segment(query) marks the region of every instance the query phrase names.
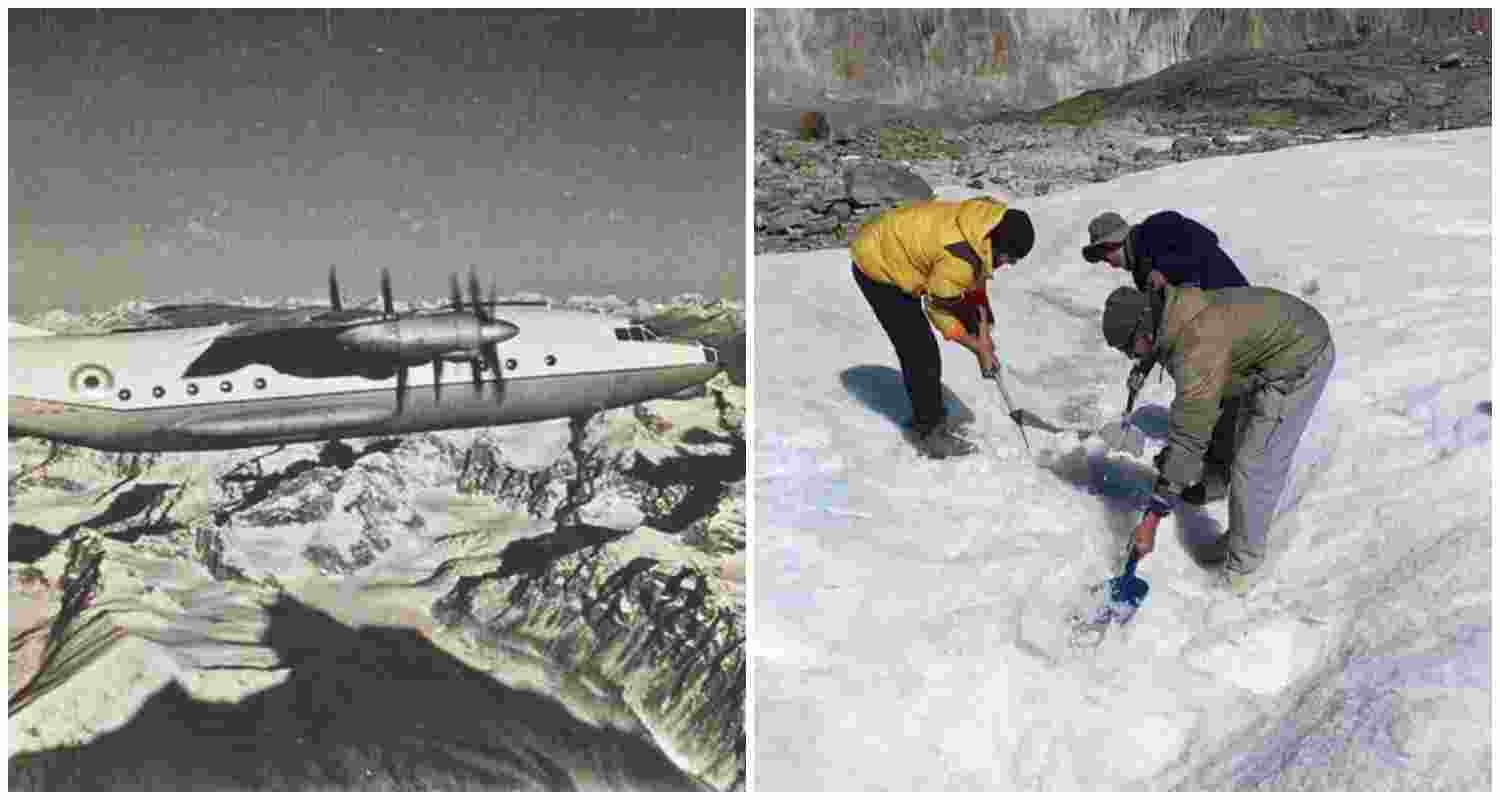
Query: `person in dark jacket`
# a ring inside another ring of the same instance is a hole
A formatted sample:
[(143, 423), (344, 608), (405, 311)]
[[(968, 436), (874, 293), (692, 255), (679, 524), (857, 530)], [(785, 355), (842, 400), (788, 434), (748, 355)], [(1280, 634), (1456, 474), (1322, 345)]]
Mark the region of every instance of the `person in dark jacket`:
[(1082, 255), (1089, 263), (1108, 262), (1112, 267), (1130, 270), (1137, 290), (1159, 289), (1166, 285), (1198, 287), (1206, 291), (1249, 284), (1232, 259), (1220, 248), (1217, 235), (1207, 227), (1177, 212), (1168, 210), (1152, 214), (1139, 224), (1131, 225), (1117, 212), (1104, 212), (1089, 223), (1090, 243), (1083, 248)]
[[(1118, 269), (1130, 270), (1137, 290), (1150, 293), (1159, 310), (1163, 299), (1159, 292), (1166, 286), (1195, 286), (1207, 292), (1210, 299), (1219, 289), (1249, 286), (1242, 272), (1218, 244), (1218, 237), (1211, 229), (1175, 211), (1167, 210), (1152, 214), (1139, 224), (1131, 226), (1118, 212), (1105, 212), (1094, 218), (1088, 226), (1090, 241), (1082, 250), (1083, 258), (1091, 263), (1103, 261)], [(1233, 422), (1238, 412), (1238, 399), (1226, 399), (1220, 426), (1214, 430), (1213, 444), (1206, 459), (1203, 481), (1184, 493), (1185, 501), (1200, 504), (1225, 498), (1228, 488), (1229, 466), (1233, 459)], [(1131, 398), (1140, 390), (1157, 361), (1149, 356), (1134, 363), (1126, 382)]]

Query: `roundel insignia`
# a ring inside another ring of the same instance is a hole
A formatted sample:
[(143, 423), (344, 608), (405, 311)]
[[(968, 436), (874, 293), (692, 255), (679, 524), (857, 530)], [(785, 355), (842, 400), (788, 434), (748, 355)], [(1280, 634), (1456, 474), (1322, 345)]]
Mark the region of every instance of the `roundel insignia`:
[(69, 384), (71, 389), (76, 392), (84, 392), (107, 391), (113, 388), (114, 382), (114, 376), (110, 370), (100, 365), (94, 364), (84, 364), (75, 368), (69, 376)]

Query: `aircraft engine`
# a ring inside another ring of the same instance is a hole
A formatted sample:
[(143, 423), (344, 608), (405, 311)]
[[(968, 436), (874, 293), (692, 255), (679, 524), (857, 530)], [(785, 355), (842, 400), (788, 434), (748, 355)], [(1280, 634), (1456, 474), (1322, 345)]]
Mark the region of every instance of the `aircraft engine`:
[(500, 343), (515, 337), (520, 331), (515, 325), (503, 320), (480, 322), (473, 314), (447, 312), (435, 315), (375, 322), (353, 327), (338, 334), (337, 340), (350, 349), (374, 355), (385, 355), (404, 362), (419, 362), (451, 355), (467, 360), (471, 354), (479, 355), (485, 345)]

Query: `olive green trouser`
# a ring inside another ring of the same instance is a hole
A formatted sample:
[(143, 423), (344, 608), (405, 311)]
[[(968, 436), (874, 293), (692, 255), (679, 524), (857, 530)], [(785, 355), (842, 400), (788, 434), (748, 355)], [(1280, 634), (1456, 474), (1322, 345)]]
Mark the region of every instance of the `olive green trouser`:
[(1235, 416), (1233, 457), (1229, 467), (1228, 524), (1225, 569), (1243, 574), (1255, 571), (1265, 560), (1267, 535), (1292, 466), (1297, 447), (1324, 389), (1336, 361), (1335, 349), (1331, 341), (1306, 373), (1288, 384), (1268, 384), (1242, 397), (1239, 410)]

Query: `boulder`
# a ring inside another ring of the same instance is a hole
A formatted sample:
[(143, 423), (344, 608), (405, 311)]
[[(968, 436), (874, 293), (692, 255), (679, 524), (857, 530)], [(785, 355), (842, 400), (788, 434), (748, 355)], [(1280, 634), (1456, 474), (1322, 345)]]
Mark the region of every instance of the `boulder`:
[(874, 205), (895, 205), (909, 201), (930, 199), (936, 193), (927, 181), (910, 169), (894, 164), (879, 162), (862, 162), (849, 167), (844, 174), (846, 194), (855, 204), (867, 206)]

